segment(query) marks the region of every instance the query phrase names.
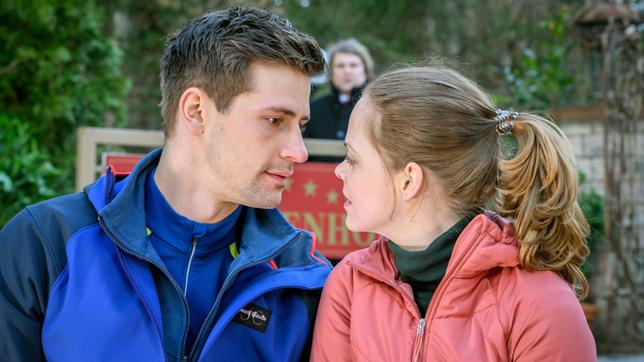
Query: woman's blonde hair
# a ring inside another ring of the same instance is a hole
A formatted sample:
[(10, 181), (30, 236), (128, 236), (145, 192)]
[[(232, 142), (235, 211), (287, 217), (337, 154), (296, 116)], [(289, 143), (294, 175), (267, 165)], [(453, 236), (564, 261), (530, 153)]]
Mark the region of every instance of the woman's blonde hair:
[(497, 123), (494, 119), (497, 113), (490, 98), (478, 85), (452, 69), (434, 66), (430, 67), (409, 67), (383, 73), (366, 87), (364, 94), (375, 107), (377, 116), (368, 131), (371, 141), (381, 155), (387, 168), (395, 172), (410, 162), (415, 162), (433, 172), (442, 182), (452, 209), (463, 215), (495, 201), (500, 214), (513, 220), (520, 251), (519, 258), (520, 265), (527, 270), (552, 270), (571, 284), (582, 299), (587, 293), (588, 285), (580, 267), (589, 252), (585, 239), (589, 232), (589, 227), (577, 202), (578, 178), (573, 152), (567, 139), (560, 129), (551, 121), (529, 113), (518, 113), (512, 132), (516, 139), (516, 155), (506, 160), (500, 149), (500, 137), (496, 130)]

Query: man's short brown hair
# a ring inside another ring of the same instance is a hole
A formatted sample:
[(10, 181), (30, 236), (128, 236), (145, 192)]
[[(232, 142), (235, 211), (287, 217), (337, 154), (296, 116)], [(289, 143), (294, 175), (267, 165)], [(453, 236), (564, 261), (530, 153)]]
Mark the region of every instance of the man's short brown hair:
[(235, 96), (250, 89), (249, 68), (253, 61), (263, 61), (295, 67), (308, 76), (321, 72), (324, 67), (324, 58), (317, 42), (310, 36), (296, 30), (289, 21), (275, 14), (256, 8), (235, 7), (226, 10), (208, 13), (194, 19), (183, 28), (168, 37), (161, 63), (161, 88), (162, 94), (161, 107), (166, 138), (170, 136), (173, 130), (180, 97), (186, 89), (193, 86), (203, 89), (214, 102), (219, 112), (225, 112)]

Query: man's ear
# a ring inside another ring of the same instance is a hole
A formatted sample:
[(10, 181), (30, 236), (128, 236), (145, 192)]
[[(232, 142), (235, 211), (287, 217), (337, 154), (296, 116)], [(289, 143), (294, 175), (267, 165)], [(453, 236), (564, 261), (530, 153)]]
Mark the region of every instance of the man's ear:
[(424, 183), (426, 178), (424, 170), (420, 165), (415, 162), (410, 162), (400, 171), (398, 179), (398, 186), (403, 200), (408, 201), (420, 196), (423, 190)]
[(197, 135), (203, 134), (205, 131), (205, 116), (207, 104), (209, 99), (206, 93), (198, 87), (190, 87), (183, 92), (179, 101), (178, 114), (178, 126), (183, 127), (192, 134)]

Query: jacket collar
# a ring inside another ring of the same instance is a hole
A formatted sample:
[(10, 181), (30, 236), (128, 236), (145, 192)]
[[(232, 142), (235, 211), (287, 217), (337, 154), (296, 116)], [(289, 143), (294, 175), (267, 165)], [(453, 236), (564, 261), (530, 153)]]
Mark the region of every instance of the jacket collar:
[(471, 277), (497, 267), (513, 267), (519, 265), (518, 257), (519, 249), (516, 239), (514, 228), (510, 221), (492, 212), (487, 211), (475, 217), (462, 233), (455, 245), (454, 256), (450, 261), (449, 269), (458, 268), (457, 276), (464, 278)]
[[(462, 278), (470, 278), (496, 267), (512, 267), (518, 265), (518, 248), (513, 227), (509, 221), (492, 212), (486, 212), (476, 216), (467, 226), (458, 238), (447, 268), (447, 273), (456, 272), (456, 276)], [(359, 252), (347, 258), (347, 262), (357, 267), (360, 271), (387, 283), (393, 284), (397, 283), (398, 274), (393, 255), (387, 246), (387, 239), (380, 237), (363, 252)]]
[[(362, 86), (356, 87), (351, 90), (350, 95), (350, 104), (351, 104), (355, 105), (360, 98), (364, 89), (366, 85), (366, 83)], [(338, 104), (340, 104), (339, 98), (340, 94), (340, 92), (338, 88), (331, 83), (330, 84), (331, 92), (333, 101)]]
[[(232, 213), (215, 223), (200, 223), (177, 213), (168, 202), (156, 184), (153, 171), (147, 178), (145, 193), (145, 215), (147, 228), (167, 244), (172, 245), (175, 250), (190, 256), (193, 251), (195, 257), (210, 255), (224, 248), (228, 249), (231, 243), (238, 241), (238, 222), (242, 207), (238, 205)], [(198, 239), (199, 247), (193, 249), (193, 240)]]
[[(96, 182), (86, 187), (84, 191), (99, 214), (99, 220), (109, 236), (127, 250), (152, 260), (161, 261), (147, 237), (144, 208), (146, 178), (157, 167), (163, 148), (157, 148), (139, 161), (131, 174), (121, 181), (116, 182), (113, 173), (109, 171)], [(312, 237), (307, 233), (292, 226), (277, 209), (258, 209), (246, 207), (240, 216), (242, 224), (241, 234), (240, 261), (254, 263), (279, 254), (282, 264), (296, 263), (318, 263), (311, 254), (314, 247)], [(290, 251), (285, 255), (281, 255), (285, 250)]]

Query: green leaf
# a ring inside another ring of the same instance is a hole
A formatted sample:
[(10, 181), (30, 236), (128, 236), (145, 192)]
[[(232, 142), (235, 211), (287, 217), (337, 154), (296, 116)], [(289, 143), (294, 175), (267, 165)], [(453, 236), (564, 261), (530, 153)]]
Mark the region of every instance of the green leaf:
[(13, 183), (11, 179), (6, 173), (2, 172), (0, 172), (0, 184), (3, 192), (14, 192)]
[(63, 47), (57, 47), (54, 54), (54, 59), (59, 61), (62, 62), (66, 62), (71, 60), (72, 56), (70, 52), (67, 48)]

